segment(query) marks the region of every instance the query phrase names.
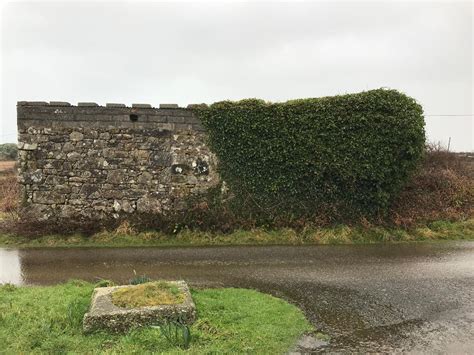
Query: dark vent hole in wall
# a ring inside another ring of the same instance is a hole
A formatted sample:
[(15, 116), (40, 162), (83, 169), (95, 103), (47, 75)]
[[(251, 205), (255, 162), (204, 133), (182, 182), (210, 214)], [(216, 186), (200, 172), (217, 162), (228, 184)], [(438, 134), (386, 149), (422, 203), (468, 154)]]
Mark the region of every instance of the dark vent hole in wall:
[(129, 117), (130, 117), (130, 121), (134, 122), (138, 121), (138, 115), (134, 114), (130, 114)]

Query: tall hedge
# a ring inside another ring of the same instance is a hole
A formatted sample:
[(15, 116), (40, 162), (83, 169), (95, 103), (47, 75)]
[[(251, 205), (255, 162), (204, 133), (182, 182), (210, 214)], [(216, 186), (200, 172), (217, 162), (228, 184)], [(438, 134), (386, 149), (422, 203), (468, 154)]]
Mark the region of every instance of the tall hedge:
[(423, 112), (421, 106), (412, 98), (395, 90), (379, 89), (359, 93), (319, 98), (293, 100), (282, 103), (271, 103), (255, 99), (248, 99), (236, 102), (224, 101), (197, 108), (197, 114), (208, 131), (210, 147), (218, 157), (220, 174), (236, 196), (252, 200), (256, 206), (275, 212), (305, 214), (318, 210), (322, 206), (337, 206), (348, 211), (372, 213), (386, 209), (393, 198), (405, 183), (421, 158), (425, 141)]

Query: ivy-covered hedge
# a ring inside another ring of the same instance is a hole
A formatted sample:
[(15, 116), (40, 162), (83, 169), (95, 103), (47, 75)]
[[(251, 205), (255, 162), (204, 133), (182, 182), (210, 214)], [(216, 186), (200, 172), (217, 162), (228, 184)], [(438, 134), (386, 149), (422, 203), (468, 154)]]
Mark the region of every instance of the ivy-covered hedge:
[(425, 142), (423, 110), (421, 106), (413, 99), (395, 90), (378, 89), (365, 92), (329, 97), (294, 100), (283, 103), (270, 103), (255, 99), (248, 99), (236, 102), (224, 101), (196, 108), (196, 113), (208, 130), (210, 147), (218, 157), (220, 174), (235, 196), (253, 202), (254, 206), (273, 213), (309, 214), (326, 206), (347, 211), (368, 214), (385, 210), (416, 167), (422, 155)]

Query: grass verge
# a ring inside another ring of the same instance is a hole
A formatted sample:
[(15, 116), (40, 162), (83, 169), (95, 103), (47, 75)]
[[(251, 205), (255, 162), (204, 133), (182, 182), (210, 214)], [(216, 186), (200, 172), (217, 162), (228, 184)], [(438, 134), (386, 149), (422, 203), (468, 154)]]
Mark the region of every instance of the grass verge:
[(165, 234), (161, 232), (153, 231), (135, 233), (131, 230), (120, 228), (113, 232), (101, 232), (91, 236), (75, 235), (64, 236), (54, 235), (33, 238), (11, 235), (0, 234), (0, 246), (9, 247), (129, 247), (203, 246), (224, 245), (265, 245), (346, 244), (362, 244), (392, 242), (428, 241), (439, 240), (474, 240), (474, 218), (453, 222), (445, 221), (436, 221), (422, 226), (406, 229), (375, 226), (353, 226), (341, 225), (328, 228), (307, 228), (300, 231), (287, 228), (272, 230), (260, 229), (246, 230), (238, 230), (228, 234), (184, 230), (174, 235)]
[[(171, 353), (181, 352), (179, 348), (170, 345), (157, 329), (151, 328), (136, 329), (124, 335), (114, 335), (100, 332), (87, 335), (82, 334), (82, 318), (88, 307), (94, 285), (81, 281), (72, 281), (60, 285), (44, 287), (17, 287), (10, 285), (0, 286), (0, 343), (5, 353), (67, 353), (146, 353), (150, 352)], [(198, 319), (191, 328), (193, 339), (189, 351), (193, 353), (241, 353), (245, 352), (260, 353), (283, 353), (289, 350), (300, 335), (313, 329), (299, 309), (280, 299), (251, 290), (239, 289), (207, 289), (191, 291), (197, 307)]]

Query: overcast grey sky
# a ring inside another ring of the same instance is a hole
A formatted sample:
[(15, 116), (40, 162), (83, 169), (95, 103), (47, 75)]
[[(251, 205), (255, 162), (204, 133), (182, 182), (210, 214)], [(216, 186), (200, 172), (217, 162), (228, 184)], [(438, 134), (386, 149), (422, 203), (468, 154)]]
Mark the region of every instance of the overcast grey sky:
[(2, 6), (1, 41), (1, 109), (0, 142), (16, 142), (16, 100), (68, 101), (74, 104), (81, 101), (132, 103), (175, 103), (182, 104), (255, 97), (271, 101), (284, 101), (288, 99), (325, 96), (385, 87), (395, 88), (417, 99), (425, 107), (428, 140), (447, 142), (451, 136), (451, 148), (460, 151), (474, 151), (473, 96), (473, 2), (374, 2), (235, 3), (85, 2), (28, 2), (10, 1)]

